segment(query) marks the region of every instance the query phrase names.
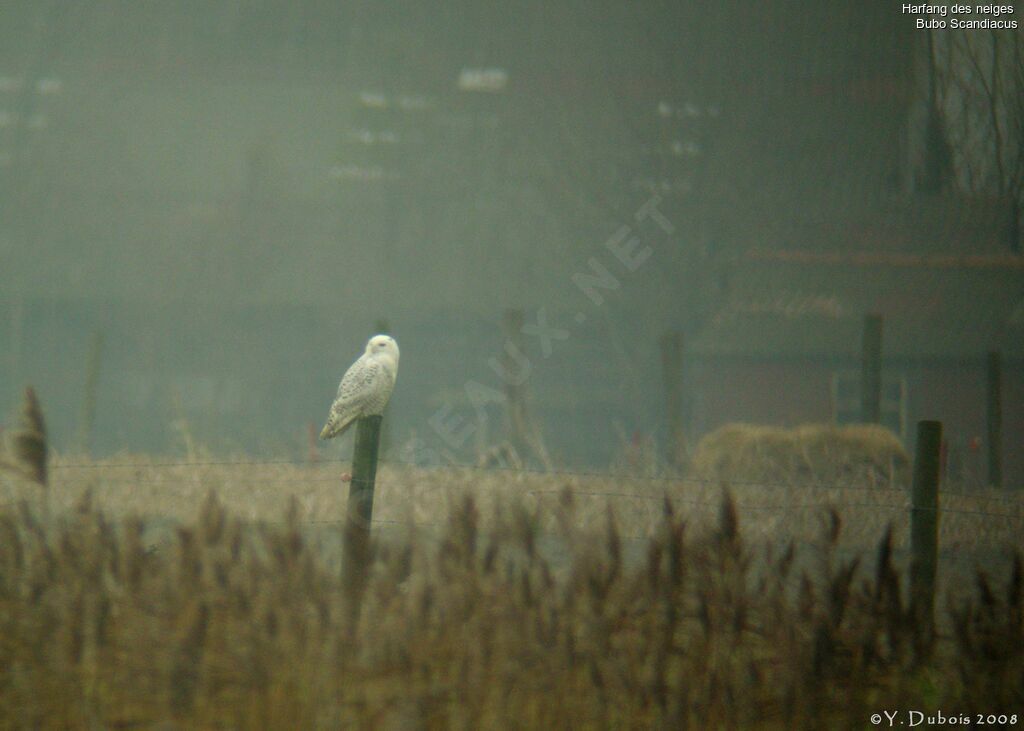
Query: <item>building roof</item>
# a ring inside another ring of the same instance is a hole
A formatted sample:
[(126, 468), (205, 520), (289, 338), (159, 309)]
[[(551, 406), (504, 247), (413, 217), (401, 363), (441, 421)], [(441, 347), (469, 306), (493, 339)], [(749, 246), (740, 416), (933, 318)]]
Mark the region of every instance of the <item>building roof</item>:
[(809, 193), (781, 187), (759, 192), (746, 197), (742, 210), (727, 207), (717, 212), (723, 232), (745, 250), (753, 245), (777, 255), (806, 251), (869, 254), (898, 253), (930, 256), (940, 254), (954, 256), (1000, 255), (1010, 253), (1010, 208), (1005, 201), (992, 198), (977, 199), (954, 195), (930, 196), (900, 196), (891, 191), (864, 191), (862, 195), (851, 195), (849, 191), (826, 187)]
[(871, 312), (883, 315), (883, 353), (888, 357), (912, 359), (950, 358), (973, 359), (990, 350), (1000, 350), (1008, 357), (1024, 357), (1024, 257), (975, 257), (963, 259), (944, 257), (837, 255), (810, 254), (800, 257), (791, 252), (751, 252), (724, 275), (721, 302), (691, 345), (693, 353), (714, 356), (785, 357), (797, 356), (836, 357), (859, 356), (863, 318)]

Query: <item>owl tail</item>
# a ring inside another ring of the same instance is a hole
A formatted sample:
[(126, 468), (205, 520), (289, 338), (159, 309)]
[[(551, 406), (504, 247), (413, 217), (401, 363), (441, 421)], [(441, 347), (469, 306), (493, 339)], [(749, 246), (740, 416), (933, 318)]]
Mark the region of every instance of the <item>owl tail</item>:
[(323, 428), (320, 434), (320, 440), (327, 440), (341, 435), (348, 429), (355, 420), (355, 416), (350, 416), (343, 419), (336, 419), (333, 414)]

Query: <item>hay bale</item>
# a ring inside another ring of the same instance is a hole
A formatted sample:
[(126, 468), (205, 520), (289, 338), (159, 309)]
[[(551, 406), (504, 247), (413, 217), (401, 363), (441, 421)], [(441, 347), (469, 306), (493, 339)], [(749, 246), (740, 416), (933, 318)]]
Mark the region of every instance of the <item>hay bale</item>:
[(910, 459), (898, 437), (892, 431), (877, 425), (858, 425), (806, 424), (791, 429), (753, 424), (733, 423), (724, 426), (701, 439), (694, 452), (691, 464), (691, 475), (697, 479), (743, 484), (813, 484), (851, 486), (897, 487), (908, 485)]

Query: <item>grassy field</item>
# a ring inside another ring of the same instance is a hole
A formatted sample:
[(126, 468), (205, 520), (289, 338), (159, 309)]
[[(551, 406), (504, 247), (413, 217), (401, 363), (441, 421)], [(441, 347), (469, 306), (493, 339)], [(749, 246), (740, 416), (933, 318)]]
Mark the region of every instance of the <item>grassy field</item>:
[(943, 494), (938, 637), (922, 631), (906, 598), (907, 494), (898, 490), (850, 486), (743, 484), (674, 480), (381, 466), (375, 510), (376, 550), (359, 616), (350, 620), (351, 596), (340, 578), (340, 532), (345, 493), (341, 464), (233, 463), (208, 458), (177, 465), (158, 458), (123, 456), (100, 462), (66, 457), (52, 460), (48, 488), (0, 475), (0, 720), (9, 728), (721, 728), (868, 727), (871, 714), (886, 709), (1024, 713), (1024, 610), (1020, 556), (1012, 553), (1024, 521), (1024, 501), (1015, 493)]

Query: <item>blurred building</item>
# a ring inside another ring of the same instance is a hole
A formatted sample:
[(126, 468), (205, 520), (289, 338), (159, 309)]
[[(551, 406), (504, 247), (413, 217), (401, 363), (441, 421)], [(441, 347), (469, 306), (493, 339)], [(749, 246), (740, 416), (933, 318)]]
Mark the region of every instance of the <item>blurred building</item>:
[[(815, 358), (836, 356), (829, 333), (853, 331), (869, 306), (897, 323), (903, 304), (849, 296), (860, 284), (825, 285), (843, 266), (785, 260), (786, 253), (1005, 255), (1000, 204), (925, 194), (920, 183), (928, 158), (922, 37), (903, 14), (854, 2), (602, 5), (297, 1), (174, 3), (10, 3), (0, 24), (0, 330), (3, 383), (37, 382), (60, 444), (74, 433), (91, 333), (104, 332), (97, 448), (164, 449), (175, 440), (174, 421), (188, 420), (204, 440), (238, 449), (291, 446), (326, 409), (338, 378), (379, 318), (388, 318), (403, 348), (403, 378), (395, 397), (396, 442), (411, 433), (438, 442), (429, 420), (440, 406), (467, 409), (462, 388), (469, 380), (500, 387), (487, 361), (502, 351), (501, 312), (516, 306), (532, 321), (538, 311), (571, 334), (545, 358), (531, 338), (535, 366), (528, 388), (554, 454), (568, 464), (606, 464), (620, 446), (617, 431), (661, 434), (665, 419), (656, 345), (663, 331), (684, 330), (695, 358), (748, 349), (790, 358), (789, 340), (747, 345), (723, 328), (722, 312), (745, 318), (744, 301), (810, 296), (828, 310)], [(595, 307), (573, 282), (593, 259), (618, 267), (604, 243), (624, 224), (653, 251), (649, 265), (617, 272), (621, 286)], [(689, 401), (693, 437), (727, 418), (786, 422), (797, 415), (748, 400), (719, 405), (712, 385), (691, 378)], [(984, 314), (996, 323), (1020, 307), (1020, 269), (997, 275), (1005, 309)], [(793, 396), (809, 418), (828, 418), (833, 384), (826, 378), (816, 391)], [(1005, 350), (1008, 376), (1021, 370), (1013, 323), (977, 346)], [(654, 195), (673, 226), (670, 234), (635, 215)], [(865, 281), (892, 281), (916, 269), (880, 264), (860, 268)], [(921, 339), (944, 338), (940, 319), (922, 322)], [(959, 291), (955, 272), (943, 270), (942, 299)], [(14, 407), (17, 387), (0, 392), (0, 407)], [(782, 256), (775, 264), (747, 256), (750, 251)], [(963, 290), (977, 292), (969, 268)]]
[(1024, 439), (1024, 412), (1018, 407), (1024, 399), (1024, 294), (1021, 258), (1002, 254), (972, 255), (931, 253), (771, 251), (750, 251), (730, 272), (729, 293), (689, 349), (692, 427), (699, 434), (733, 421), (795, 425), (812, 422), (856, 423), (861, 420), (861, 346), (864, 313), (883, 313), (881, 420), (912, 448), (918, 419), (942, 420), (955, 476), (976, 487), (987, 480), (987, 353), (999, 350), (1004, 363), (1002, 375), (1002, 448), (1005, 485), (1019, 485), (1024, 473), (1019, 445)]

